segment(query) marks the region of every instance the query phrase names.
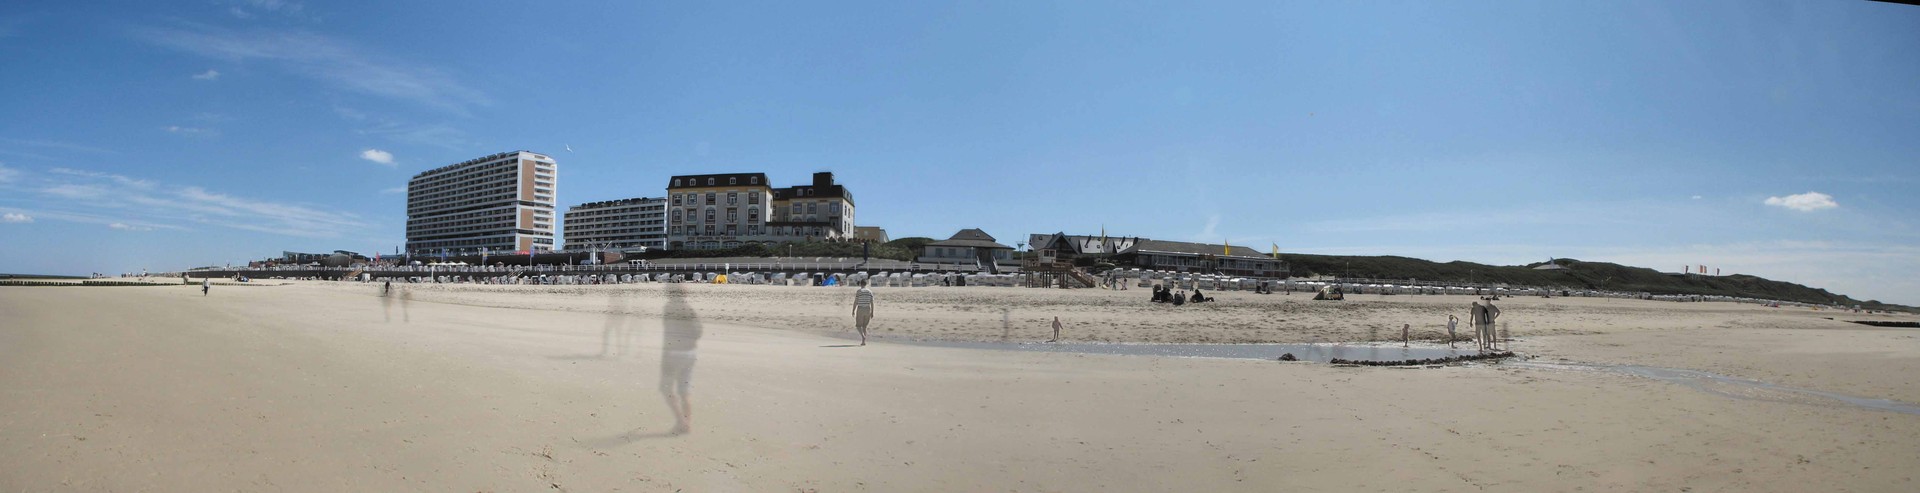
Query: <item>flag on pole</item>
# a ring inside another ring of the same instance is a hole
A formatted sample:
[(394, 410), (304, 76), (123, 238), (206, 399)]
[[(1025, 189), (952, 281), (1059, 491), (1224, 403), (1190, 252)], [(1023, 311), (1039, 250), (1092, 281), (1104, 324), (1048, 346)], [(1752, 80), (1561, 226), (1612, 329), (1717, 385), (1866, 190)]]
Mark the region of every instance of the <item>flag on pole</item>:
[(1223, 239), (1223, 256), (1230, 256), (1230, 248), (1231, 248), (1230, 244), (1227, 240)]
[(1278, 258), (1278, 254), (1277, 243), (1272, 243), (1271, 246), (1272, 249), (1271, 252), (1272, 257), (1277, 260)]

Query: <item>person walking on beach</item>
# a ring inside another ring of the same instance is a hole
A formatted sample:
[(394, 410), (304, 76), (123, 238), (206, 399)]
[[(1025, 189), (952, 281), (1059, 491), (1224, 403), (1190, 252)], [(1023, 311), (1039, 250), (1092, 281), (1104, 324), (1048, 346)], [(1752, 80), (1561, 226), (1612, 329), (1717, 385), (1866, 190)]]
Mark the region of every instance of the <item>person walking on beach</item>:
[(1410, 347), (1410, 324), (1403, 324), (1403, 347)]
[(1052, 322), (1051, 327), (1052, 327), (1053, 335), (1052, 339), (1046, 342), (1059, 342), (1062, 328), (1062, 323), (1058, 317), (1056, 316)]
[(208, 295), (210, 291), (210, 278), (203, 278), (202, 288), (203, 290), (203, 297)]
[(853, 306), (853, 314), (855, 318), (856, 327), (861, 337), (861, 346), (866, 345), (868, 326), (874, 311), (874, 294), (869, 288), (869, 282), (863, 279), (860, 289), (856, 290)]

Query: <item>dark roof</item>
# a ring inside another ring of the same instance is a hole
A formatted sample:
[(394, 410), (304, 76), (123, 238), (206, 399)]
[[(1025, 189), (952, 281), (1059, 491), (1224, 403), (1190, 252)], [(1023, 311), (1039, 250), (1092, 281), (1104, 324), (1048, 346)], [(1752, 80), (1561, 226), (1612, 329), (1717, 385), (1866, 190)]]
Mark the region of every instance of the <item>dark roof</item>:
[(532, 151), (520, 150), (503, 152), (464, 161), (424, 171), (414, 175), (413, 179), (439, 174), (460, 168), (464, 166), (502, 159), (511, 156), (516, 156), (521, 153), (532, 154), (539, 158), (544, 158), (550, 161), (554, 160), (550, 156)]
[(667, 199), (656, 197), (641, 197), (637, 198), (633, 198), (593, 202), (576, 205), (569, 208), (570, 212), (573, 209), (605, 207), (627, 205), (641, 205), (651, 203), (664, 203)]
[(823, 186), (805, 185), (773, 189), (773, 199), (778, 200), (800, 198), (842, 198), (850, 203), (854, 201), (851, 196), (841, 184)]
[[(1076, 254), (1115, 254), (1126, 250), (1138, 242), (1148, 240), (1135, 237), (1111, 236), (1105, 237), (1106, 242), (1102, 242), (1102, 236), (1084, 235), (1069, 235), (1062, 233), (1054, 234), (1031, 234), (1029, 244), (1036, 249), (1054, 249)], [(1110, 245), (1114, 251), (1106, 251)]]
[(941, 246), (987, 248), (1012, 249), (1012, 247), (998, 243), (992, 236), (977, 228), (970, 228), (961, 230), (946, 240), (927, 243), (926, 246)]
[[(1228, 245), (1141, 239), (1131, 247), (1120, 253), (1131, 254), (1148, 252), (1205, 255), (1220, 255), (1227, 253)], [(1229, 257), (1270, 258), (1270, 256), (1248, 247), (1240, 246), (1231, 246)]]
[[(725, 174), (678, 175), (670, 177), (667, 183), (667, 189), (697, 188), (729, 186), (750, 186), (771, 187), (765, 173), (727, 173)], [(713, 185), (706, 185), (706, 178), (713, 178)], [(676, 180), (686, 180), (683, 185), (675, 186)], [(737, 183), (729, 183), (729, 179), (737, 178)]]

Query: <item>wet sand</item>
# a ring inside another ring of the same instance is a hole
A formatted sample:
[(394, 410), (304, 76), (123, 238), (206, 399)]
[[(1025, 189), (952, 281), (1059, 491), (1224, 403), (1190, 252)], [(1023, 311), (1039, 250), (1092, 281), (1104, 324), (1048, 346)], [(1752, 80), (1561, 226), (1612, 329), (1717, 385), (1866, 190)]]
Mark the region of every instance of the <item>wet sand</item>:
[[(1470, 299), (1360, 296), (1339, 305), (1241, 293), (1215, 293), (1221, 304), (1177, 309), (1144, 303), (1148, 292), (1059, 291), (994, 288), (880, 289), (879, 340), (869, 347), (846, 347), (848, 289), (686, 285), (677, 306), (662, 285), (578, 288), (414, 287), (407, 298), (379, 298), (372, 284), (296, 283), (287, 286), (219, 287), (203, 298), (196, 287), (0, 288), (0, 490), (593, 491), (1246, 491), (1913, 490), (1920, 417), (1824, 401), (1736, 399), (1679, 385), (1619, 374), (1481, 365), (1403, 370), (1250, 360), (981, 350), (893, 343), (914, 336), (963, 340), (1044, 339), (1052, 315), (1067, 320), (1069, 341), (1190, 342), (1336, 342), (1397, 338), (1400, 322), (1430, 329)], [(1500, 304), (1520, 338), (1514, 349), (1557, 360), (1688, 368), (1849, 395), (1920, 402), (1920, 388), (1900, 377), (1920, 368), (1920, 331), (1832, 322), (1863, 317), (1730, 304), (1514, 298)], [(675, 433), (677, 395), (686, 395), (688, 433)]]

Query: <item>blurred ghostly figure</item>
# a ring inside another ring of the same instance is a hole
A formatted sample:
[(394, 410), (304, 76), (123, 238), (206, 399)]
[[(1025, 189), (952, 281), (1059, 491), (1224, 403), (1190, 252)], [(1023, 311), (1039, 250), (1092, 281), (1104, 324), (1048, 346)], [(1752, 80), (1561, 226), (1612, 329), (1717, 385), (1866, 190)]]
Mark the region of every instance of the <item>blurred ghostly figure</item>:
[(687, 302), (685, 288), (679, 284), (666, 284), (665, 289), (666, 296), (663, 312), (662, 351), (659, 389), (674, 414), (676, 423), (671, 433), (675, 435), (691, 433), (691, 407), (689, 394), (691, 382), (691, 373), (696, 362), (697, 345), (704, 332), (696, 314)]
[(603, 333), (602, 347), (599, 357), (603, 359), (622, 356), (630, 346), (632, 333), (629, 325), (630, 320), (628, 293), (620, 290), (609, 290), (608, 313)]
[(392, 291), (391, 281), (388, 281), (383, 287), (380, 296), (383, 309), (383, 315), (386, 323), (391, 323), (391, 308), (393, 303), (394, 295)]

